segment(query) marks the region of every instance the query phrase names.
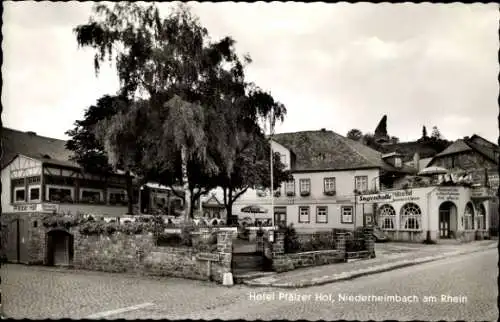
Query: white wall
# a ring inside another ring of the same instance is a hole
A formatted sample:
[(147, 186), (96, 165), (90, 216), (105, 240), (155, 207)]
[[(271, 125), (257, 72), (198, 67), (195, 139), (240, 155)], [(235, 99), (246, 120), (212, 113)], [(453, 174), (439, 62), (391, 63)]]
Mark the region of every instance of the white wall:
[[(1, 171), (2, 192), (1, 194), (2, 212), (13, 212), (13, 206), (11, 203), (11, 174), (14, 170), (14, 175), (18, 177), (22, 175), (29, 176), (36, 176), (41, 174), (42, 165), (39, 161), (29, 158), (23, 156), (19, 156), (16, 158)], [(28, 194), (28, 191), (25, 191), (25, 194)]]

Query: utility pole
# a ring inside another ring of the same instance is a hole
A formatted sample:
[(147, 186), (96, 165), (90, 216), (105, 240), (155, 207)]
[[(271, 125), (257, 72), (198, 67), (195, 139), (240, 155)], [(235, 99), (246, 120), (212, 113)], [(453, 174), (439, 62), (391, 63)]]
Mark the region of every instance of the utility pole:
[(274, 110), (275, 109), (271, 108), (270, 123), (270, 177), (271, 175), (270, 180), (271, 185), (270, 189), (271, 205), (272, 223), (271, 221), (273, 228), (275, 225), (275, 221), (274, 202), (274, 187), (273, 182), (274, 184), (273, 175), (273, 163), (274, 155), (272, 145), (272, 138), (274, 130)]

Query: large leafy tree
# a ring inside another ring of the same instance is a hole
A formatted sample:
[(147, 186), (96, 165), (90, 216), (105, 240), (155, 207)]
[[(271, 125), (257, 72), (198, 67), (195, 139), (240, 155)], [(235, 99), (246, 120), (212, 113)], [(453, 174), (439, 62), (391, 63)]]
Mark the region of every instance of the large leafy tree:
[[(286, 112), (283, 106), (273, 100), (272, 96), (244, 82), (244, 65), (251, 62), (249, 57), (239, 58), (234, 51), (234, 40), (228, 37), (211, 43), (207, 32), (190, 13), (186, 6), (181, 5), (163, 20), (155, 6), (144, 8), (134, 3), (118, 3), (112, 8), (102, 5), (97, 5), (89, 23), (75, 28), (78, 43), (82, 46), (93, 48), (96, 53), (94, 61), (96, 72), (105, 60), (115, 59), (121, 85), (119, 95), (128, 99), (128, 106), (113, 117), (102, 120), (94, 131), (99, 142), (104, 148), (112, 165), (120, 165), (149, 179), (168, 184), (181, 183), (184, 188), (187, 202), (216, 184), (233, 191), (243, 186), (235, 179), (242, 169), (249, 168), (244, 161), (250, 154), (255, 161), (260, 157), (257, 144), (264, 142), (254, 139), (262, 134), (258, 125), (258, 119), (272, 114), (282, 118)], [(243, 179), (254, 183), (254, 177), (248, 176)], [(188, 204), (186, 214), (192, 213)]]
[(347, 134), (347, 138), (357, 141), (361, 140), (363, 136), (363, 133), (358, 129), (350, 129)]

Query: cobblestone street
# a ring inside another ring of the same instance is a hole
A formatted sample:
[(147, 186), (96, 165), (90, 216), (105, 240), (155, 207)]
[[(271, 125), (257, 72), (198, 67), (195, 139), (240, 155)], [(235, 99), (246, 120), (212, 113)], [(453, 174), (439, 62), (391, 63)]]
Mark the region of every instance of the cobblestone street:
[[(297, 290), (253, 288), (242, 286), (228, 288), (204, 282), (170, 278), (156, 279), (123, 274), (116, 274), (12, 265), (2, 266), (2, 280), (4, 313), (11, 318), (80, 318), (91, 317), (137, 319), (141, 318), (164, 319), (285, 319), (344, 319), (375, 320), (392, 319), (403, 320), (412, 319), (435, 320), (496, 320), (498, 313), (495, 305), (497, 292), (496, 283), (497, 272), (496, 265), (498, 260), (497, 251), (493, 249), (487, 251), (364, 277), (348, 281)], [(355, 295), (415, 295), (421, 300), (417, 303), (361, 302), (338, 302), (338, 294)], [(441, 294), (467, 297), (467, 303), (440, 303)], [(306, 301), (291, 301), (278, 298), (280, 293), (306, 296)], [(251, 300), (252, 294), (275, 294), (275, 300)], [(337, 302), (314, 300), (317, 294), (332, 295)], [(422, 303), (425, 295), (437, 296), (438, 303)]]

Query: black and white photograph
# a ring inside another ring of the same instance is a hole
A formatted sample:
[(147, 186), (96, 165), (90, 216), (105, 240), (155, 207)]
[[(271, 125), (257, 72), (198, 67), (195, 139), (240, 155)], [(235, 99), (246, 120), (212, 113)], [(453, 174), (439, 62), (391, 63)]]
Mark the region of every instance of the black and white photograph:
[(11, 319), (114, 319), (225, 320), (498, 321), (499, 213), (499, 6), (495, 3), (452, 3), (196, 2), (94, 2), (4, 1), (2, 20), (2, 85), (0, 130), (1, 184), (0, 233), (1, 317)]

